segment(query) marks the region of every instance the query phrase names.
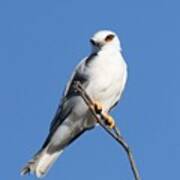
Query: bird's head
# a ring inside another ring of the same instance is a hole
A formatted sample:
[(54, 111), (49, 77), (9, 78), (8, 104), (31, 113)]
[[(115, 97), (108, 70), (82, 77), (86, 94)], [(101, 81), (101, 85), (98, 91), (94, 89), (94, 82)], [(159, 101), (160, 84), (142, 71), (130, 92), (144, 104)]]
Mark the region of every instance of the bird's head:
[(112, 50), (121, 50), (120, 46), (120, 42), (118, 37), (114, 32), (107, 30), (102, 30), (97, 32), (91, 37), (90, 42), (92, 47), (92, 51), (94, 52), (98, 52), (99, 50), (103, 50), (107, 49)]

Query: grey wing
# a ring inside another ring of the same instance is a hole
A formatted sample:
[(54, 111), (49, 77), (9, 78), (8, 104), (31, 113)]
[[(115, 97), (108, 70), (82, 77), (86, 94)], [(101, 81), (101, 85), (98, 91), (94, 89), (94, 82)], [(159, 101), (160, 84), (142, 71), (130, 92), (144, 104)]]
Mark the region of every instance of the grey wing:
[(67, 103), (69, 99), (73, 96), (74, 96), (78, 95), (74, 92), (73, 85), (75, 81), (79, 81), (84, 87), (86, 87), (88, 83), (88, 76), (84, 73), (85, 65), (85, 59), (83, 59), (78, 65), (75, 69), (75, 70), (72, 75), (69, 82), (68, 83), (66, 87), (64, 92), (64, 96), (59, 106), (55, 116), (50, 125), (50, 132), (54, 132), (54, 131), (66, 118), (71, 112), (73, 107), (73, 104)]
[(56, 113), (50, 125), (49, 134), (45, 142), (42, 147), (42, 148), (46, 147), (46, 146), (49, 142), (49, 141), (56, 130), (64, 121), (70, 114), (71, 113), (74, 106), (73, 103), (69, 103), (70, 98), (74, 97), (72, 96), (77, 96), (77, 95), (73, 90), (73, 83), (76, 81), (80, 81), (83, 86), (85, 87), (88, 82), (88, 78), (85, 74), (83, 70), (84, 70), (85, 62), (83, 59), (76, 68), (71, 77), (70, 80), (67, 85), (64, 92), (64, 96), (61, 101)]

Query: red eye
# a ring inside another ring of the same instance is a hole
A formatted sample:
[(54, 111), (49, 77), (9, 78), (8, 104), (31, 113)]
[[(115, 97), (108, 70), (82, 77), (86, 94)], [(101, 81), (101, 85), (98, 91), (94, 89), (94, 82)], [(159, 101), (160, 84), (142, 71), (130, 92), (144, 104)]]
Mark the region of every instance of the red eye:
[(108, 42), (112, 41), (114, 37), (114, 36), (115, 35), (111, 34), (107, 36), (106, 35), (105, 41)]

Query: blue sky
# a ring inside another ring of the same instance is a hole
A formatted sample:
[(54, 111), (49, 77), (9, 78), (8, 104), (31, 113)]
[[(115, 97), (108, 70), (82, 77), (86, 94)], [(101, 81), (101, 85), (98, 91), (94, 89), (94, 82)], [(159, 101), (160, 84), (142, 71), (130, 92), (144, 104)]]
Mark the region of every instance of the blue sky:
[[(99, 29), (112, 29), (120, 36), (124, 55), (129, 67), (129, 77), (124, 96), (121, 102), (112, 113), (121, 129), (122, 133), (133, 150), (142, 179), (149, 180), (160, 180), (179, 179), (180, 144), (179, 139), (180, 116), (179, 109), (180, 95), (179, 97), (180, 88), (179, 77), (180, 57), (179, 48), (180, 36), (179, 9), (180, 3), (176, 0), (157, 0), (146, 1), (142, 0), (132, 1), (128, 0), (124, 1), (120, 0), (102, 1), (64, 0), (60, 1), (34, 0), (29, 1), (19, 0), (0, 1), (0, 116), (1, 164), (0, 179), (27, 180), (36, 179), (32, 176), (20, 177), (19, 172), (24, 163), (31, 158), (41, 145), (47, 134), (50, 122), (55, 112), (64, 87), (74, 67), (80, 59), (89, 53), (89, 37)], [(45, 180), (52, 180), (62, 179), (67, 180), (76, 179), (97, 180), (101, 179), (105, 180), (114, 179), (131, 180), (133, 177), (125, 154), (121, 147), (117, 144), (99, 127), (92, 131), (85, 134), (70, 146), (52, 168)]]

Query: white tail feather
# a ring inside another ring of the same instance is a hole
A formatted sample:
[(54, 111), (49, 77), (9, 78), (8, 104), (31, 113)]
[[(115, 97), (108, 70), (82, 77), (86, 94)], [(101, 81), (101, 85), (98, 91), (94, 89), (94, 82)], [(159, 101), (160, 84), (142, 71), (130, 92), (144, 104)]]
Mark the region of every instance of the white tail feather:
[(53, 164), (57, 159), (63, 151), (63, 150), (56, 152), (55, 152), (51, 154), (47, 153), (46, 149), (45, 149), (32, 160), (30, 161), (29, 162), (23, 169), (21, 173), (21, 175), (24, 175), (30, 172), (30, 173), (34, 173), (38, 178), (42, 177), (46, 174)]
[(57, 159), (62, 152), (63, 151), (58, 151), (60, 152), (56, 152), (52, 154), (49, 154), (45, 152), (40, 158), (36, 166), (35, 173), (38, 178), (46, 174), (53, 164)]

